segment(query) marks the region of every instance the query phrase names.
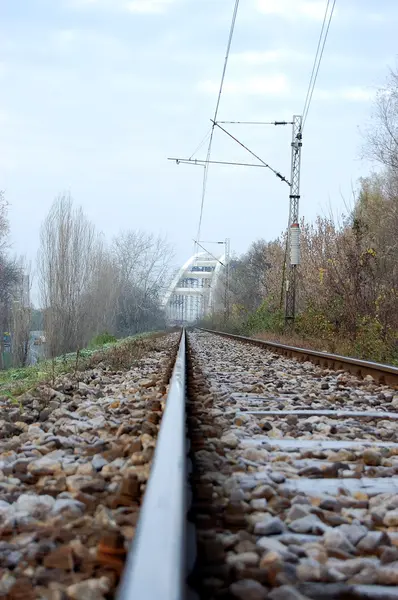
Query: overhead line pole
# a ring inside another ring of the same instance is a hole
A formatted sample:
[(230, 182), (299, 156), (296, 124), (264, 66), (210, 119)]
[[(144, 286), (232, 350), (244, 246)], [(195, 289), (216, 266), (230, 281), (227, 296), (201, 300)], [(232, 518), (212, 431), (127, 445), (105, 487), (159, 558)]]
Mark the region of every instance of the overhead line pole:
[(293, 116), (291, 151), (291, 178), (289, 200), (288, 241), (288, 248), (289, 250), (287, 259), (290, 263), (287, 269), (286, 290), (285, 319), (285, 323), (289, 325), (294, 322), (296, 310), (297, 288), (297, 268), (300, 263), (300, 240), (299, 217), (300, 183), (301, 152), (302, 144), (302, 116)]
[(230, 312), (229, 299), (229, 295), (230, 273), (230, 239), (226, 237), (225, 244), (225, 286), (224, 290), (225, 318), (226, 322), (228, 322)]

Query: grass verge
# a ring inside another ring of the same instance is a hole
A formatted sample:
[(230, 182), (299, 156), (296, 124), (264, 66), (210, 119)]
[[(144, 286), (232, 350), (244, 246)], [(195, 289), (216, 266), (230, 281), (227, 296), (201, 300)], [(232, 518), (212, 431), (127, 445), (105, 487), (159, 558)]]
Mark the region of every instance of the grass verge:
[(352, 340), (341, 338), (324, 339), (308, 336), (303, 336), (295, 332), (283, 333), (277, 333), (270, 331), (252, 333), (249, 337), (257, 338), (266, 341), (279, 343), (297, 347), (321, 352), (325, 352), (348, 357), (398, 366), (398, 360), (396, 356), (388, 353), (385, 355), (378, 353), (374, 354), (371, 350), (363, 353)]
[(16, 368), (0, 371), (0, 398), (5, 397), (17, 401), (18, 396), (43, 383), (49, 384), (54, 382), (57, 377), (64, 374), (75, 373), (91, 368), (101, 362), (105, 362), (112, 370), (127, 369), (141, 353), (142, 343), (145, 339), (154, 338), (165, 335), (165, 332), (150, 332), (140, 334), (112, 342), (89, 347), (72, 353), (65, 354), (57, 358), (44, 360), (35, 365), (21, 368)]

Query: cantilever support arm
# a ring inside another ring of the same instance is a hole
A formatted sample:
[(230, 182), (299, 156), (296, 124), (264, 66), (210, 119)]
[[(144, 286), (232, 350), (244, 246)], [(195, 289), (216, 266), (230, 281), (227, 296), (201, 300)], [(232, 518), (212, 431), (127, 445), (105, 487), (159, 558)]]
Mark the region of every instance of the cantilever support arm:
[(290, 187), (290, 183), (281, 173), (274, 169), (267, 163), (261, 159), (258, 155), (253, 152), (245, 145), (229, 132), (218, 123), (212, 120), (213, 125), (217, 127), (242, 147), (254, 157), (261, 162), (264, 166), (272, 171), (281, 181), (287, 183)]

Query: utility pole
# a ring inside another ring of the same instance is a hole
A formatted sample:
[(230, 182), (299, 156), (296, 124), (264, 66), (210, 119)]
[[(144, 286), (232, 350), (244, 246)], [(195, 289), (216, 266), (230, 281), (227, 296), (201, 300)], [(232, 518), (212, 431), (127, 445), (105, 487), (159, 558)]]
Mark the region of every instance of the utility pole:
[(225, 288), (224, 290), (225, 296), (224, 300), (225, 304), (225, 316), (227, 322), (229, 318), (229, 289), (230, 267), (230, 239), (226, 237), (225, 244)]
[(300, 171), (301, 159), (302, 137), (302, 116), (293, 116), (291, 151), (291, 169), (290, 188), (289, 203), (288, 240), (288, 255), (289, 265), (287, 269), (286, 288), (285, 323), (288, 324), (294, 323), (296, 308), (297, 267), (300, 263), (300, 238), (299, 215), (300, 185)]

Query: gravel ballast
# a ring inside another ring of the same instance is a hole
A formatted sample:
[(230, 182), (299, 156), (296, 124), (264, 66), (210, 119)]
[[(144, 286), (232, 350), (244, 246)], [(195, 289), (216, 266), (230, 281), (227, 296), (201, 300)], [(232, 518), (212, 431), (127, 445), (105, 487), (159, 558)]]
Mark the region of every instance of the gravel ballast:
[(189, 424), (192, 440), (194, 471), (192, 478), (194, 498), (190, 517), (196, 523), (198, 559), (189, 581), (202, 598), (257, 600), (265, 598), (279, 599), (398, 598), (398, 392), (377, 383), (368, 375), (363, 381), (345, 372), (327, 370), (308, 362), (300, 363), (258, 347), (207, 333), (195, 331), (189, 334), (190, 355)]
[(20, 397), (17, 404), (2, 397), (0, 406), (0, 597), (28, 600), (35, 598), (51, 599), (100, 600), (113, 597), (130, 543), (133, 539), (141, 503), (149, 473), (166, 396), (168, 381), (178, 345), (179, 334), (170, 334), (139, 342), (139, 354), (130, 369), (116, 370), (104, 361), (89, 370), (60, 378)]

